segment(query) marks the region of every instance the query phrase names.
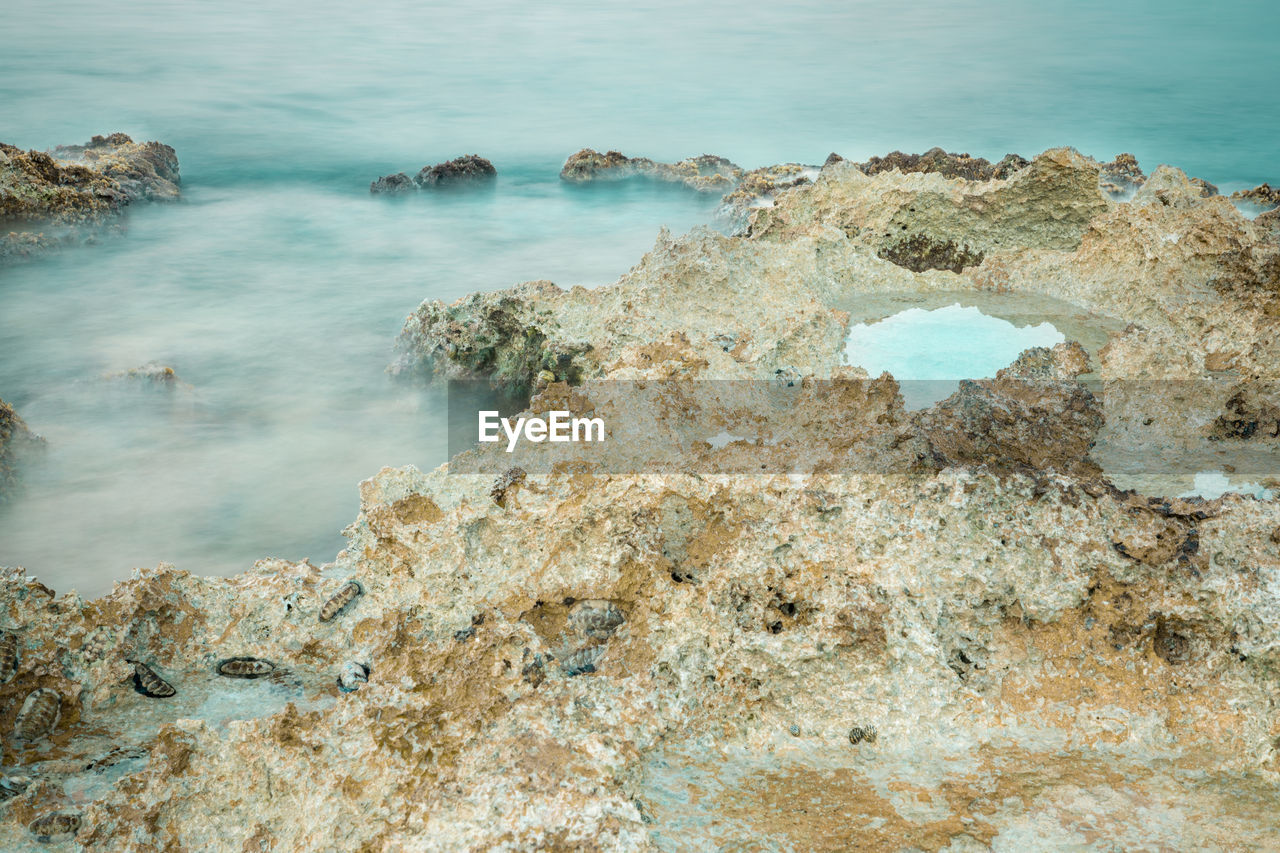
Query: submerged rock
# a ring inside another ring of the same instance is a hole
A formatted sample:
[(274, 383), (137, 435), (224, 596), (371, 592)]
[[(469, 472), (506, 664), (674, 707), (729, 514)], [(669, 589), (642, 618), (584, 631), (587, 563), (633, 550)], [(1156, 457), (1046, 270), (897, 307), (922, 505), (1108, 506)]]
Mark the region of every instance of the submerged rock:
[(381, 177), (370, 184), (370, 192), (376, 194), (390, 194), (445, 187), (486, 183), (496, 178), (497, 170), (490, 161), (475, 154), (469, 154), (432, 166), (424, 167), (412, 178), (403, 172)]
[(30, 431), (25, 422), (10, 405), (0, 399), (0, 504), (13, 497), (19, 487), (20, 481), (19, 467), (23, 456), (43, 446), (45, 440)]
[(106, 374), (103, 378), (109, 381), (126, 381), (159, 388), (170, 389), (188, 389), (192, 387), (180, 379), (173, 367), (153, 362), (149, 362), (138, 367)]

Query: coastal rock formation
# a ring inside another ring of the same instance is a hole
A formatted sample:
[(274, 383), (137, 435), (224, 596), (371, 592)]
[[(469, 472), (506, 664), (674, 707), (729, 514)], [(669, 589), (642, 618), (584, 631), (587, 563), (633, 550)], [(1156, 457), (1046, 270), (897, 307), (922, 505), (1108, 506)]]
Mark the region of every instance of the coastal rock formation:
[[(642, 398), (657, 407), (651, 430), (596, 450), (539, 443), (518, 460), (500, 444), (480, 444), (432, 472), (388, 467), (360, 485), (361, 509), (334, 564), (263, 561), (235, 579), (199, 578), (165, 565), (136, 575), (96, 602), (54, 593), (16, 570), (0, 582), (0, 625), (14, 637), (14, 676), (0, 684), (0, 727), (7, 729), (34, 690), (54, 690), (61, 704), (51, 732), (4, 746), (0, 833), (32, 839), (32, 827), (67, 827), (85, 850), (230, 849), (478, 850), (483, 849), (1259, 849), (1277, 837), (1280, 788), (1280, 502), (1233, 494), (1203, 501), (1155, 469), (1167, 450), (1268, 452), (1280, 402), (1258, 382), (1280, 380), (1280, 313), (1273, 308), (1274, 232), (1174, 169), (1158, 169), (1126, 203), (1103, 192), (1103, 166), (1069, 149), (1052, 149), (1001, 178), (890, 169), (871, 174), (842, 159), (749, 211), (745, 233), (667, 235), (616, 284), (564, 290), (546, 281), (421, 307), (406, 321), (395, 369), (409, 377), (486, 379), (527, 396), (526, 415), (561, 409), (619, 424)], [(1007, 368), (919, 412), (907, 411), (899, 381), (842, 362), (854, 309), (885, 296), (956, 294), (1068, 301), (1082, 329), (1081, 342), (1028, 350)], [(943, 269), (883, 255), (912, 237), (982, 257)], [(264, 660), (260, 679), (225, 678), (222, 662)], [(138, 661), (175, 691), (136, 691)], [(1151, 488), (1124, 487), (1120, 472)]]
[(475, 154), (469, 154), (432, 166), (425, 166), (411, 179), (405, 172), (384, 176), (371, 183), (370, 192), (376, 194), (391, 194), (426, 189), (485, 183), (495, 178), (498, 172), (490, 161)]
[(127, 205), (135, 201), (174, 200), (180, 195), (179, 164), (173, 148), (157, 142), (136, 143), (122, 132), (94, 137), (82, 146), (61, 146), (50, 152), (25, 151), (0, 142), (0, 230), (11, 229), (0, 240), (0, 260), (29, 256), (43, 250), (90, 236), (96, 228), (115, 221)]
[(20, 482), (19, 467), (21, 455), (43, 444), (43, 439), (31, 432), (24, 421), (10, 405), (0, 399), (0, 503), (4, 502), (14, 494)]
[(1248, 190), (1237, 191), (1231, 194), (1231, 200), (1240, 201), (1251, 203), (1265, 210), (1272, 210), (1280, 206), (1280, 188), (1273, 188), (1267, 182)]
[(949, 153), (939, 147), (934, 147), (921, 155), (907, 154), (897, 150), (883, 157), (874, 156), (856, 167), (869, 176), (895, 170), (905, 173), (931, 173), (950, 178), (960, 178), (971, 181), (987, 181), (995, 179), (1005, 179), (1028, 165), (1029, 161), (1016, 154), (1008, 154), (995, 165), (980, 157), (975, 158), (966, 153), (962, 154)]
[(743, 175), (743, 170), (725, 158), (706, 154), (669, 164), (641, 157), (628, 157), (617, 151), (609, 151), (603, 154), (591, 149), (582, 149), (569, 157), (560, 172), (561, 179), (570, 183), (580, 184), (595, 181), (614, 181), (634, 177), (643, 177), (661, 181), (680, 184), (700, 192), (724, 193), (735, 186)]

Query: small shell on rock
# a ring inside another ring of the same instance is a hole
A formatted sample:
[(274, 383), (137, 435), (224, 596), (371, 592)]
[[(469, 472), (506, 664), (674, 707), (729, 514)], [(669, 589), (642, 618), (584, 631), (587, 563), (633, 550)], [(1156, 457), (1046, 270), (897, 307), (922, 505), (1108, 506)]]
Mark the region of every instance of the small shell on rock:
[(146, 751), (138, 747), (126, 747), (122, 746), (113, 749), (83, 766), (83, 770), (102, 773), (111, 767), (124, 761), (142, 758), (148, 755)]
[(277, 669), (274, 664), (266, 660), (245, 656), (226, 658), (217, 664), (216, 670), (219, 675), (236, 678), (253, 679), (269, 675)]
[(14, 726), (14, 736), (20, 740), (31, 741), (48, 734), (55, 728), (60, 717), (61, 697), (57, 691), (51, 688), (38, 688), (29, 694), (18, 713)]
[(625, 620), (625, 616), (620, 608), (609, 600), (582, 600), (573, 605), (568, 617), (569, 625), (579, 633), (592, 639), (604, 640), (610, 637)]
[(350, 580), (343, 585), (333, 596), (329, 598), (321, 608), (319, 614), (319, 621), (328, 622), (334, 619), (364, 592), (362, 585), (357, 580)]
[(64, 812), (53, 812), (35, 819), (28, 825), (28, 829), (37, 840), (45, 843), (72, 837), (79, 831), (81, 824), (81, 817), (78, 813)]
[(561, 659), (561, 670), (566, 676), (571, 677), (596, 671), (596, 664), (603, 655), (605, 649), (601, 646), (589, 646), (573, 652)]
[(166, 698), (174, 696), (177, 692), (175, 688), (162, 678), (145, 663), (130, 660), (134, 665), (133, 683), (135, 691), (142, 695), (154, 698)]
[(876, 742), (878, 735), (877, 729), (873, 726), (854, 726), (850, 731), (848, 737), (851, 744), (856, 745), (860, 743), (872, 743)]
[(15, 632), (0, 628), (0, 684), (5, 684), (12, 680), (17, 671), (18, 663), (18, 639)]
[(343, 693), (355, 692), (362, 684), (367, 683), (370, 672), (370, 668), (364, 664), (352, 661), (344, 665), (338, 679), (338, 685)]

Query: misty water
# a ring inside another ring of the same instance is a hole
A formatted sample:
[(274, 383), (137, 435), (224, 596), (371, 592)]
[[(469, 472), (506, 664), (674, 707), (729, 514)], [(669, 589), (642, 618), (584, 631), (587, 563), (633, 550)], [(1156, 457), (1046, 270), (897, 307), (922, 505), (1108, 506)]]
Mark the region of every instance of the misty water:
[[(1270, 43), (1280, 15), (1270, 3), (1239, 2), (1226, 10), (1193, 3), (1084, 2), (1057, 9), (1016, 2), (727, 4), (432, 4), (88, 3), (8, 3), (0, 33), (0, 141), (40, 150), (114, 131), (173, 144), (182, 163), (183, 202), (132, 210), (126, 235), (0, 271), (0, 392), (50, 444), (44, 459), (29, 469), (24, 497), (0, 510), (0, 565), (22, 565), (55, 588), (99, 594), (137, 567), (165, 561), (197, 573), (239, 572), (260, 556), (332, 560), (358, 507), (356, 484), (385, 465), (435, 466), (444, 459), (444, 416), (439, 393), (388, 379), (394, 334), (417, 303), (544, 277), (563, 285), (609, 283), (638, 260), (664, 224), (677, 233), (710, 220), (716, 200), (673, 188), (632, 186), (577, 190), (556, 180), (563, 158), (584, 145), (667, 159), (713, 151), (748, 167), (782, 161), (820, 163), (831, 150), (853, 158), (938, 145), (992, 158), (1068, 143), (1103, 159), (1131, 150), (1147, 168), (1170, 161), (1229, 190), (1275, 179), (1273, 94), (1280, 58)], [(501, 174), (492, 192), (371, 198), (369, 180), (473, 151), (491, 158)], [(163, 391), (101, 377), (150, 362), (173, 366), (185, 386)]]

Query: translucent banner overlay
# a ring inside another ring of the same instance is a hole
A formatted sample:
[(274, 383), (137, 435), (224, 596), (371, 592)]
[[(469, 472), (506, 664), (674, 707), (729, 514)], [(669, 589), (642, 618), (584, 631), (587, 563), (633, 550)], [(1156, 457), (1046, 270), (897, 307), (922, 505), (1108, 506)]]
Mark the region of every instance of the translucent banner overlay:
[(1118, 479), (1167, 478), (1166, 489), (1213, 472), (1261, 488), (1280, 475), (1280, 383), (1221, 380), (1111, 382), (1015, 378), (966, 381), (818, 380), (783, 377), (766, 381), (679, 380), (591, 381), (577, 387), (553, 382), (529, 400), (502, 398), (485, 381), (451, 381), (448, 388), (450, 473), (501, 475), (515, 466), (531, 474), (570, 464), (609, 474), (684, 472), (703, 474), (854, 473), (895, 474), (957, 465), (1033, 472), (1039, 470), (1090, 476), (1103, 472)]

